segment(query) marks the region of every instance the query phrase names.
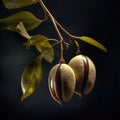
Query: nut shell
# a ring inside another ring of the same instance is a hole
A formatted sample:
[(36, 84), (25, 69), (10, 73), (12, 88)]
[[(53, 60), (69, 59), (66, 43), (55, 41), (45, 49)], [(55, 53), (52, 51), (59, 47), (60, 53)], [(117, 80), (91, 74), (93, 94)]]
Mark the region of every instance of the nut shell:
[(96, 76), (96, 69), (94, 64), (90, 58), (86, 56), (82, 55), (78, 55), (74, 57), (70, 60), (69, 64), (72, 68), (74, 71), (76, 79), (75, 93), (77, 93), (79, 95), (85, 95), (89, 93), (93, 88), (95, 82)]
[(58, 102), (60, 104), (62, 104), (67, 101), (70, 100), (70, 99), (72, 96), (74, 92), (75, 86), (75, 81), (76, 83), (75, 76), (73, 69), (68, 65), (63, 63), (64, 64), (58, 64), (53, 67), (50, 72), (48, 79), (48, 85), (50, 93), (54, 100)]

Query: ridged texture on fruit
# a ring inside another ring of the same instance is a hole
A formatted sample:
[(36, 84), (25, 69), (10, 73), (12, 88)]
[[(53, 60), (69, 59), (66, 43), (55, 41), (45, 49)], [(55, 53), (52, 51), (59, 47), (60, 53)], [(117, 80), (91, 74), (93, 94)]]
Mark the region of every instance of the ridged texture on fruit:
[[(69, 65), (71, 66), (74, 71), (76, 79), (76, 83), (75, 92), (76, 93), (80, 95), (82, 94), (80, 93), (84, 91), (81, 91), (82, 84), (84, 79), (84, 58), (85, 60), (84, 55), (78, 55), (74, 57), (70, 60)], [(85, 95), (89, 93), (93, 88), (95, 82), (96, 76), (96, 69), (94, 64), (90, 58), (86, 56), (85, 57), (87, 58), (89, 70), (88, 68), (89, 72), (88, 70), (88, 78), (85, 86), (84, 93)]]
[(58, 102), (60, 104), (61, 104), (69, 100), (70, 100), (70, 99), (72, 96), (74, 92), (75, 86), (75, 75), (73, 70), (69, 65), (65, 64), (59, 64), (55, 65), (51, 70), (48, 78), (48, 85), (50, 93), (54, 100)]

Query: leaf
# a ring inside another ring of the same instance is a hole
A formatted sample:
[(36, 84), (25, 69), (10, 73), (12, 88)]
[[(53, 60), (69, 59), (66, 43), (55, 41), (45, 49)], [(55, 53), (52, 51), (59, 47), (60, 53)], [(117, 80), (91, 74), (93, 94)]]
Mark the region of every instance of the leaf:
[(21, 102), (22, 101), (33, 93), (36, 89), (40, 83), (42, 74), (42, 67), (41, 65), (42, 55), (39, 56), (34, 60), (27, 65), (24, 69), (21, 80), (21, 86), (23, 94), (21, 98)]
[(31, 37), (28, 33), (22, 22), (21, 22), (17, 25), (16, 29), (19, 34), (27, 39), (30, 39)]
[(16, 31), (17, 24), (18, 25), (21, 21), (23, 23), (27, 31), (33, 30), (34, 29), (40, 25), (44, 20), (40, 20), (34, 16), (31, 12), (25, 11), (21, 11), (23, 12), (16, 13), (6, 18), (0, 19), (0, 30), (7, 29), (7, 30)]
[(26, 45), (30, 46), (29, 47), (33, 45), (35, 45), (41, 42), (46, 41), (52, 41), (57, 42), (57, 40), (52, 38), (49, 38), (43, 35), (35, 35), (31, 36), (31, 38), (27, 41)]
[(2, 0), (4, 6), (8, 9), (13, 9), (20, 8), (30, 5), (37, 3), (37, 1), (35, 0)]
[(85, 36), (80, 36), (82, 37), (77, 37), (77, 39), (79, 39), (92, 45), (96, 47), (97, 47), (105, 52), (107, 52), (107, 50), (105, 46), (103, 46), (103, 45), (92, 38)]
[(57, 40), (50, 38), (48, 38), (42, 35), (35, 35), (31, 37), (32, 38), (28, 40), (26, 44), (25, 42), (26, 47), (29, 48), (31, 46), (35, 46), (38, 50), (40, 53), (44, 53), (44, 55), (43, 55), (45, 60), (50, 63), (53, 61), (54, 57), (54, 51), (51, 45), (48, 41), (52, 40), (53, 41), (57, 42)]
[(50, 63), (53, 61), (54, 57), (54, 51), (51, 45), (48, 41), (43, 41), (43, 42), (36, 44), (36, 48), (39, 49), (37, 50), (41, 52), (39, 53), (44, 53), (44, 56), (43, 56), (46, 61)]

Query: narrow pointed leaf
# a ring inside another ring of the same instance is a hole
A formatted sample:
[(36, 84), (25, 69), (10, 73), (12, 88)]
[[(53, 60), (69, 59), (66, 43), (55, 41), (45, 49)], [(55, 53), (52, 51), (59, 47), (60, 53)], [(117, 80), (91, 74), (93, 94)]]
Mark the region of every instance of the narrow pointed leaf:
[(42, 74), (42, 68), (41, 64), (42, 56), (38, 56), (37, 58), (27, 65), (24, 69), (21, 80), (21, 86), (23, 94), (21, 98), (21, 102), (22, 101), (33, 93), (36, 89), (40, 83)]
[(31, 37), (28, 33), (22, 22), (21, 22), (17, 25), (16, 29), (19, 34), (27, 39), (30, 39)]
[(37, 3), (37, 1), (35, 0), (2, 0), (4, 6), (8, 9), (15, 9), (24, 7), (30, 5)]
[(28, 40), (26, 44), (25, 42), (26, 47), (29, 48), (31, 46), (35, 46), (38, 50), (40, 53), (44, 53), (44, 58), (46, 61), (51, 63), (53, 61), (54, 57), (54, 51), (51, 45), (48, 41), (52, 40), (53, 41), (57, 42), (57, 40), (50, 38), (48, 38), (42, 35), (35, 35), (30, 37), (32, 38)]
[(80, 36), (82, 37), (77, 37), (77, 39), (81, 40), (90, 44), (104, 51), (105, 52), (107, 52), (107, 50), (105, 46), (103, 46), (103, 45), (92, 38), (85, 36)]
[(16, 13), (6, 18), (0, 19), (0, 30), (7, 29), (7, 30), (16, 31), (17, 24), (18, 25), (21, 21), (23, 23), (27, 31), (33, 30), (34, 29), (40, 25), (44, 20), (41, 20), (37, 18), (30, 12), (26, 11), (21, 11), (23, 12)]

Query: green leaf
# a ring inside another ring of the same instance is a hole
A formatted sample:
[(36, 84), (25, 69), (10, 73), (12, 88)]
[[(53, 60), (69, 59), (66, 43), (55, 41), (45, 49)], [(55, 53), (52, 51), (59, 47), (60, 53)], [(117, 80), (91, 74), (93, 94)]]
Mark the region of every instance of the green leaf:
[(88, 43), (96, 47), (97, 47), (105, 52), (107, 52), (107, 50), (105, 46), (103, 46), (103, 45), (92, 38), (86, 36), (82, 36), (80, 37), (76, 37), (76, 38)]
[(42, 35), (35, 35), (30, 37), (32, 38), (28, 40), (26, 44), (25, 42), (26, 47), (29, 48), (31, 46), (35, 46), (38, 50), (40, 53), (44, 53), (44, 55), (43, 56), (46, 61), (51, 63), (53, 61), (54, 57), (54, 51), (51, 45), (48, 41), (52, 40), (53, 41), (57, 42), (57, 40), (50, 38), (48, 38)]
[(41, 34), (37, 35), (34, 35), (30, 37), (32, 38), (28, 40), (26, 44), (27, 45), (30, 47), (30, 46), (35, 45), (42, 42), (47, 41), (52, 41), (57, 42), (57, 40), (52, 38), (49, 38), (43, 35), (39, 35)]
[(45, 54), (43, 56), (46, 61), (50, 63), (53, 61), (54, 57), (54, 51), (51, 45), (48, 41), (44, 41), (35, 45), (39, 52)]
[(41, 55), (39, 56), (34, 60), (27, 65), (24, 69), (21, 80), (21, 86), (23, 94), (21, 98), (21, 102), (22, 101), (33, 93), (36, 89), (40, 83), (42, 74), (42, 68), (41, 63), (42, 57)]
[(30, 5), (37, 3), (37, 1), (35, 0), (2, 0), (2, 1), (4, 5), (7, 9), (13, 9), (20, 8)]
[(30, 12), (26, 11), (22, 11), (22, 12), (17, 13), (6, 18), (0, 19), (0, 30), (7, 29), (7, 30), (16, 31), (17, 24), (18, 25), (21, 21), (23, 23), (27, 31), (29, 31), (34, 29), (40, 25), (44, 20), (41, 20), (37, 18)]
[(19, 34), (27, 39), (30, 39), (31, 37), (28, 33), (22, 22), (21, 22), (17, 25), (16, 29)]

